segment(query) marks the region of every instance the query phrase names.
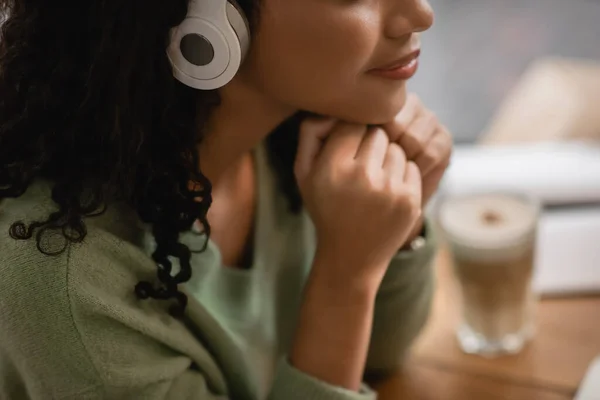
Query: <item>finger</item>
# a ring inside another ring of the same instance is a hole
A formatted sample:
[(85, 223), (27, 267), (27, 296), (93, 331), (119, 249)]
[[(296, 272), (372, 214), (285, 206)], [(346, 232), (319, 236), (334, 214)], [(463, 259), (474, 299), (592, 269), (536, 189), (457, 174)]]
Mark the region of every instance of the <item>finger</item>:
[(422, 197), (422, 202), (423, 206), (426, 206), (428, 202), (437, 190), (440, 182), (447, 168), (447, 164), (440, 164), (431, 171), (427, 177), (423, 178)]
[(406, 165), (406, 157), (404, 152), (400, 146), (396, 143), (390, 143), (387, 149), (385, 160), (383, 166), (383, 168), (388, 175), (395, 177), (401, 177), (396, 181), (403, 182), (405, 173)]
[(389, 145), (389, 139), (387, 133), (381, 128), (371, 128), (364, 137), (356, 154), (356, 160), (361, 163), (369, 167), (381, 169), (384, 163)]
[(411, 190), (418, 204), (422, 204), (422, 178), (419, 169), (415, 163), (411, 161), (406, 163), (406, 168), (404, 177), (404, 181), (408, 186)]
[(328, 163), (333, 163), (349, 161), (355, 159), (361, 143), (367, 131), (366, 125), (353, 124), (349, 123), (338, 123), (335, 129), (328, 138), (323, 147), (319, 156), (319, 160)]
[(450, 157), (452, 149), (452, 138), (449, 132), (444, 127), (439, 127), (430, 139), (428, 143), (425, 144), (425, 150), (416, 156), (414, 160), (420, 170), (423, 177), (427, 176), (437, 165), (447, 162)]
[(409, 160), (414, 160), (419, 154), (425, 150), (425, 146), (434, 134), (439, 125), (436, 116), (432, 113), (427, 111), (420, 114), (411, 124), (408, 128), (407, 132), (400, 138), (399, 143), (404, 149)]
[(322, 147), (324, 141), (331, 132), (336, 123), (336, 119), (317, 119), (311, 118), (302, 122), (300, 129), (298, 147), (295, 162), (294, 169), (297, 179), (302, 179), (306, 177)]
[(383, 125), (383, 127), (387, 132), (391, 142), (397, 142), (407, 131), (411, 123), (416, 119), (423, 108), (420, 99), (415, 94), (411, 93), (407, 97), (405, 104), (401, 110), (391, 122)]

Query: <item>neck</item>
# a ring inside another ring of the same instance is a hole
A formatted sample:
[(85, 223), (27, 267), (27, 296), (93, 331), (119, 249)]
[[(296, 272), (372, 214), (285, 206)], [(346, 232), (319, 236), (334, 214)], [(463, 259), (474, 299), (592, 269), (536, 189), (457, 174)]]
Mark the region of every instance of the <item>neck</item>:
[(203, 173), (215, 185), (229, 173), (234, 172), (244, 157), (281, 123), (296, 111), (268, 99), (258, 91), (250, 88), (234, 78), (234, 80), (220, 90), (221, 102), (211, 115), (208, 122), (208, 132), (200, 147), (200, 166)]

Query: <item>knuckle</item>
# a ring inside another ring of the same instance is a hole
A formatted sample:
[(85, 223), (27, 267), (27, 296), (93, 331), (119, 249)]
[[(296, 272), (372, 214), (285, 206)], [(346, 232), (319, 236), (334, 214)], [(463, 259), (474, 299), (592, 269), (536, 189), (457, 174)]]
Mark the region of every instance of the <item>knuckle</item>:
[(413, 169), (415, 175), (420, 179), (422, 178), (420, 169), (419, 168), (415, 161), (412, 161), (412, 160), (408, 162), (407, 167)]
[(396, 199), (396, 207), (401, 214), (410, 216), (410, 218), (417, 217), (420, 215), (420, 211), (421, 205), (419, 200), (419, 196), (408, 188), (404, 187), (404, 188), (400, 190), (400, 194)]
[(332, 179), (337, 179), (340, 177), (348, 177), (353, 178), (353, 174), (355, 173), (355, 169), (353, 167), (352, 163), (347, 161), (336, 162), (336, 165), (330, 167), (331, 171), (330, 174)]
[(374, 127), (370, 129), (370, 132), (379, 139), (389, 142), (389, 137), (387, 133), (383, 128), (379, 127)]
[(409, 121), (406, 121), (398, 115), (394, 120), (395, 130), (398, 134), (399, 135), (406, 133), (409, 127), (408, 122)]
[(412, 131), (407, 135), (407, 139), (412, 145), (413, 146), (421, 149), (424, 147), (426, 138), (422, 137), (423, 136), (418, 134), (420, 133), (413, 131)]
[(445, 159), (450, 158), (453, 152), (453, 140), (451, 135), (445, 131), (441, 133), (442, 137), (437, 141), (436, 151), (438, 154), (440, 159)]
[(311, 119), (307, 118), (300, 122), (299, 131), (300, 133), (304, 133), (313, 129), (315, 125), (315, 121), (314, 121)]
[(387, 151), (392, 158), (399, 160), (406, 159), (406, 154), (405, 152), (399, 144), (395, 143), (391, 143), (388, 147)]
[(389, 138), (383, 129), (376, 127), (369, 127), (363, 137), (363, 143), (367, 142), (371, 144), (371, 145), (375, 144), (379, 145), (383, 142), (389, 142)]
[(447, 152), (447, 143), (443, 140), (433, 140), (426, 150), (426, 153), (431, 156), (435, 159), (442, 159), (443, 157)]
[(409, 188), (406, 188), (403, 195), (403, 202), (408, 210), (412, 212), (419, 209), (420, 208), (420, 204), (418, 196), (413, 189)]
[(419, 164), (424, 165), (429, 165), (433, 164), (437, 162), (442, 158), (437, 151), (431, 150), (428, 149), (419, 156), (418, 160)]
[(451, 143), (449, 142), (448, 142), (441, 148), (440, 152), (442, 156), (442, 158), (447, 159), (448, 159), (452, 156), (453, 152), (453, 147)]
[(328, 183), (332, 184), (344, 179), (352, 170), (350, 164), (343, 160), (335, 163), (328, 163), (323, 165), (319, 172), (322, 179)]
[(384, 192), (389, 194), (389, 196), (392, 200), (395, 196), (394, 195), (397, 191), (395, 182), (391, 179), (386, 179), (383, 185), (382, 184), (382, 188)]
[(364, 166), (360, 165), (355, 168), (354, 169), (351, 177), (350, 178), (357, 181), (370, 188), (374, 183), (375, 180), (372, 172)]

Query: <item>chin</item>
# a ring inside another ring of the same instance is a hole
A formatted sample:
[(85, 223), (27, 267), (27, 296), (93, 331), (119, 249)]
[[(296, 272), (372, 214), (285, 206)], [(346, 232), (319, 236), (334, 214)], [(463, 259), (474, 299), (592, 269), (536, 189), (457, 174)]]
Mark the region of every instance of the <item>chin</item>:
[(366, 96), (352, 96), (356, 100), (349, 102), (343, 102), (346, 104), (339, 104), (335, 111), (330, 114), (341, 119), (360, 124), (371, 125), (380, 125), (392, 121), (405, 105), (407, 96), (406, 90), (403, 87), (402, 90), (396, 90), (383, 96), (380, 91), (374, 95)]
[(372, 125), (378, 125), (385, 124), (393, 120), (400, 111), (404, 106), (405, 102), (404, 100), (400, 102), (390, 102), (383, 104), (379, 107), (375, 109), (370, 110), (366, 110), (362, 113), (361, 113), (360, 117), (364, 123)]
[(403, 107), (406, 101), (406, 95), (389, 99), (378, 99), (378, 101), (373, 101), (361, 102), (362, 104), (350, 108), (349, 112), (344, 113), (349, 121), (362, 124), (371, 125), (379, 125), (387, 123), (393, 120)]
[(406, 102), (407, 92), (404, 83), (400, 86), (395, 86), (391, 85), (387, 86), (370, 87), (367, 89), (349, 91), (334, 97), (322, 97), (316, 102), (304, 103), (301, 109), (317, 115), (330, 116), (340, 120), (358, 124), (371, 125), (379, 125), (391, 122), (404, 106)]

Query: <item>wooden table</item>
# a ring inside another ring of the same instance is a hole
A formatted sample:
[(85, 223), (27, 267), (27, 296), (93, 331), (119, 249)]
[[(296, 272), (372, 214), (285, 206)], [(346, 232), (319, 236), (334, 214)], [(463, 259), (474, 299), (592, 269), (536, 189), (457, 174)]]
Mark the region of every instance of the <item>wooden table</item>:
[(375, 385), (382, 400), (485, 400), (509, 399), (514, 400), (561, 400), (572, 399), (591, 361), (600, 354), (600, 297), (557, 299), (542, 299), (537, 308), (537, 332), (533, 341), (518, 355), (491, 359), (463, 354), (459, 348), (454, 335), (454, 329), (459, 319), (457, 288), (453, 279), (447, 252), (442, 249), (437, 258), (437, 290), (430, 321), (417, 341), (406, 367), (391, 377)]

